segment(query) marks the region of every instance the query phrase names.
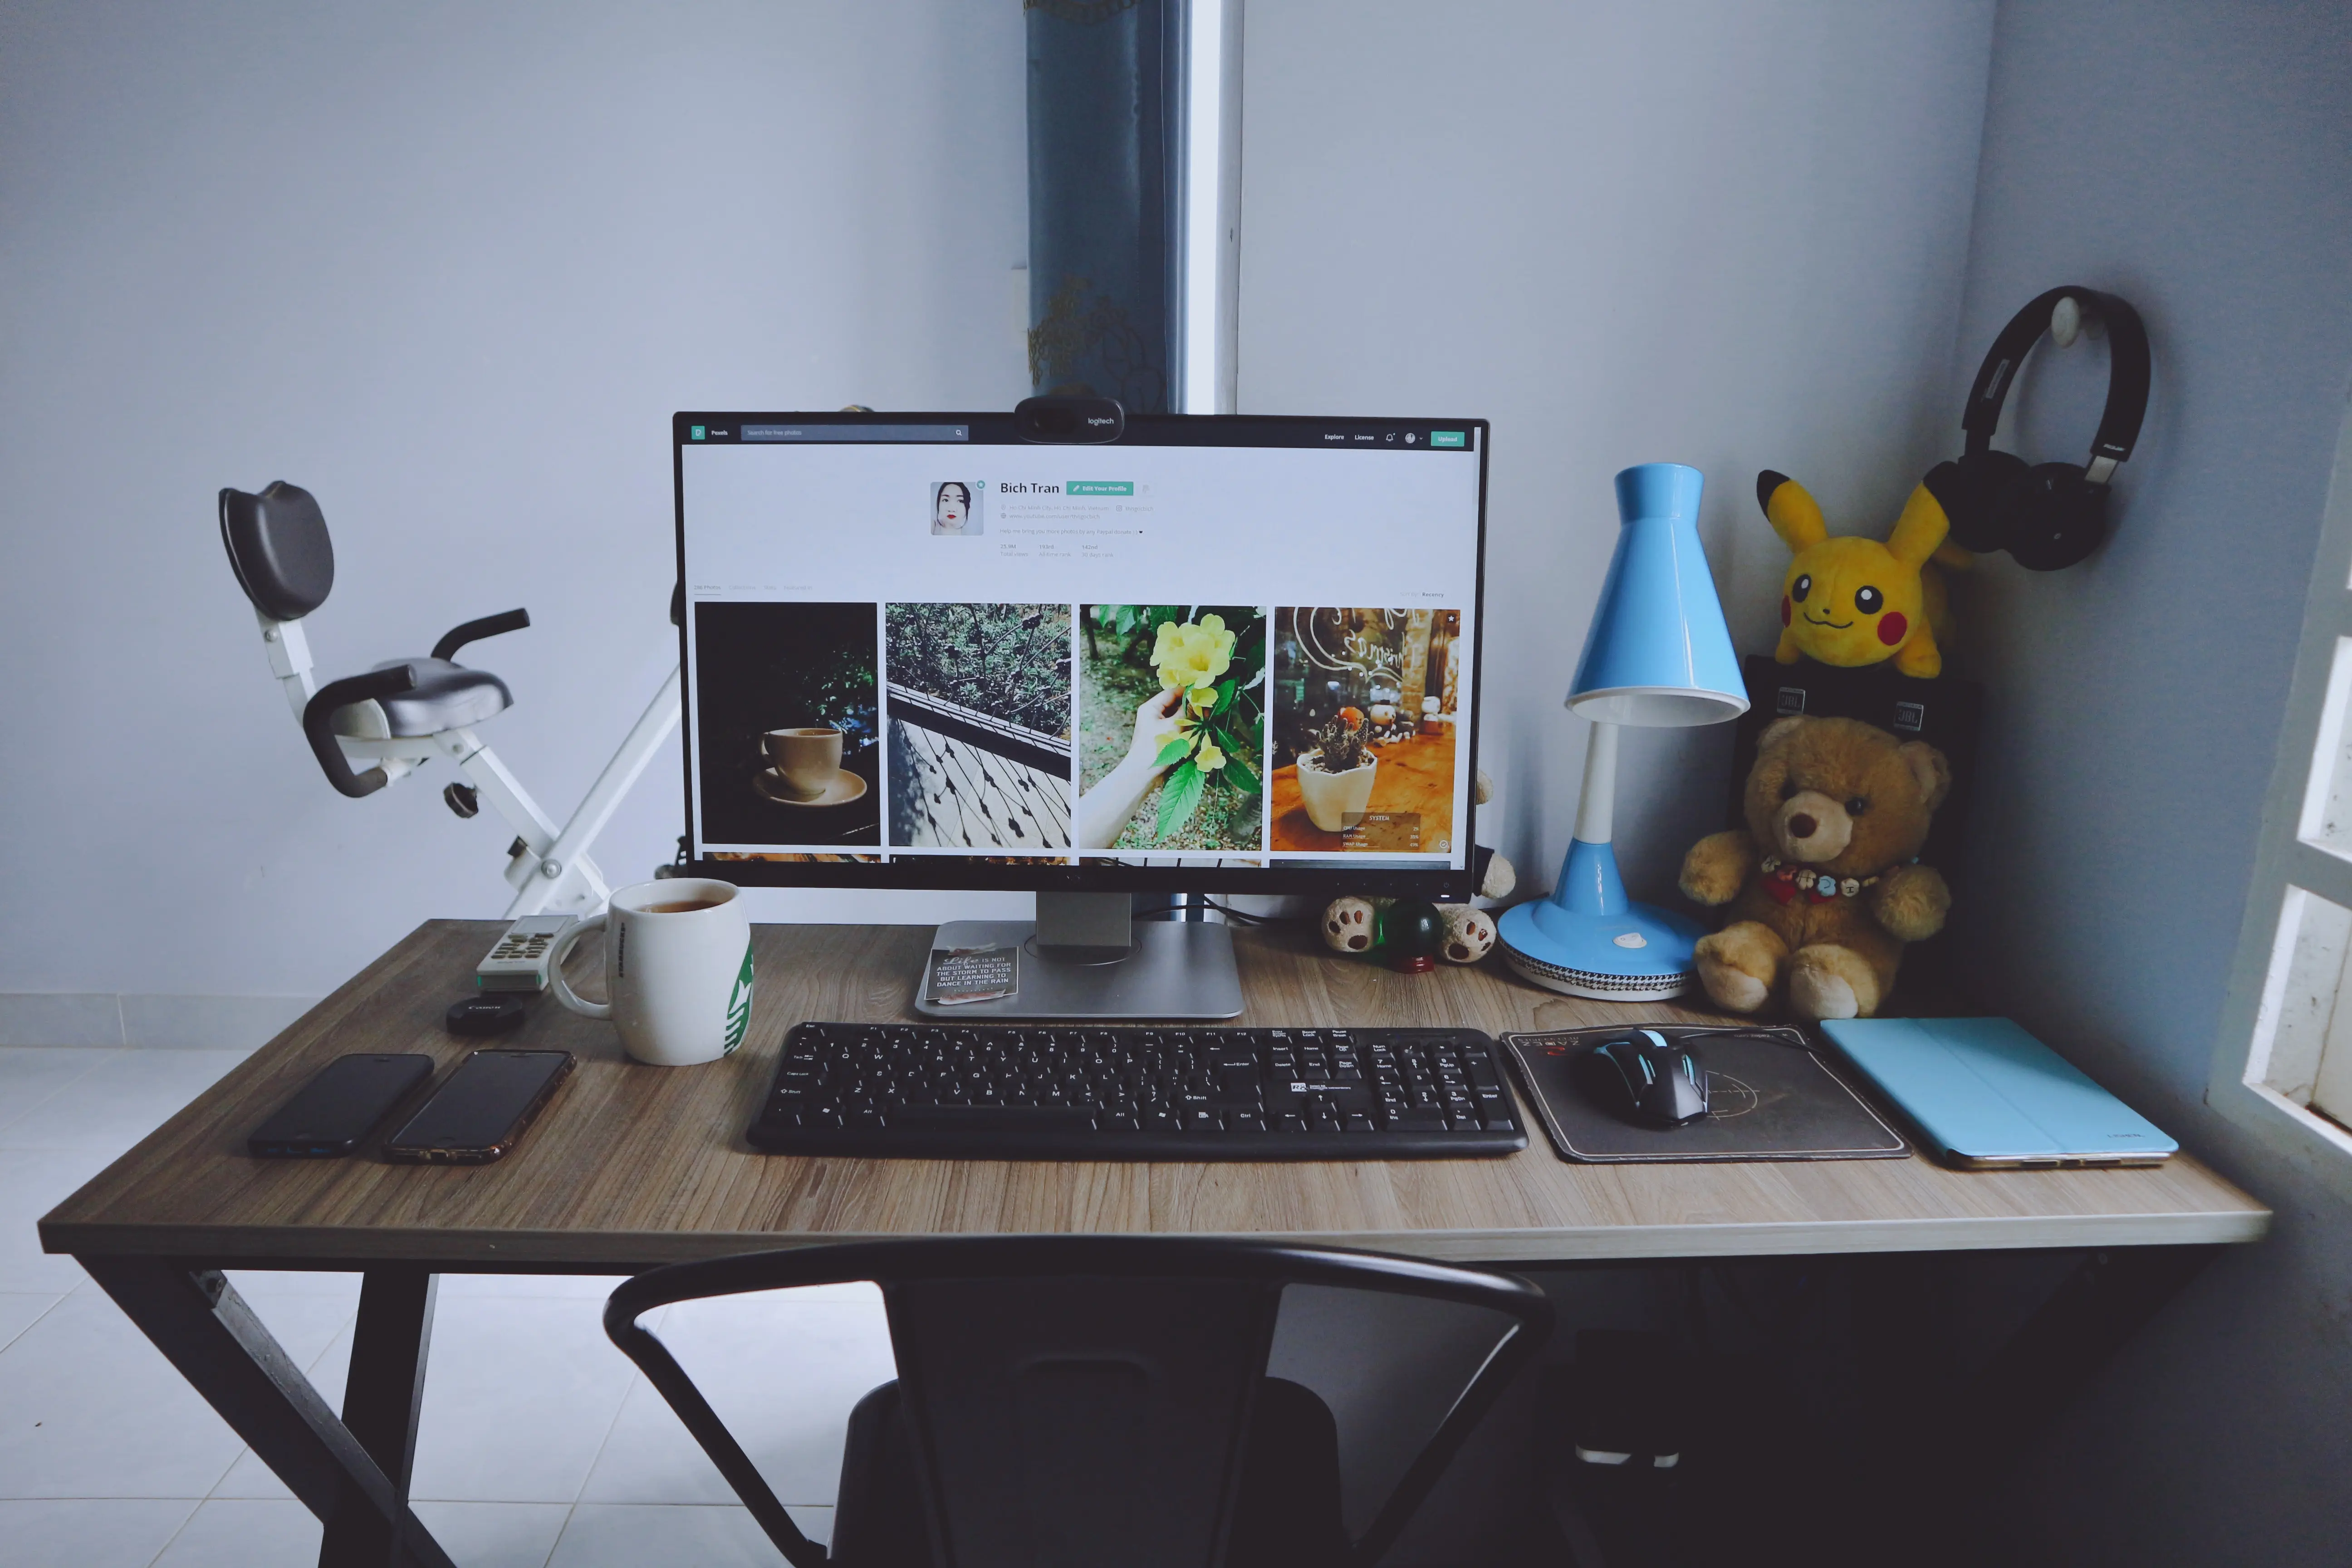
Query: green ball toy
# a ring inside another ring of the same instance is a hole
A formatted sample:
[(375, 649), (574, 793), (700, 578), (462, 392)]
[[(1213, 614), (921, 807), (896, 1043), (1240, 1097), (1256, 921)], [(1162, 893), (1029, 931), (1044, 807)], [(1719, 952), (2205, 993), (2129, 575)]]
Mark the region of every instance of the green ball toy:
[(1423, 973), (1433, 969), (1444, 937), (1443, 919), (1434, 906), (1423, 900), (1401, 900), (1389, 906), (1380, 917), (1380, 949), (1392, 968), (1403, 973)]

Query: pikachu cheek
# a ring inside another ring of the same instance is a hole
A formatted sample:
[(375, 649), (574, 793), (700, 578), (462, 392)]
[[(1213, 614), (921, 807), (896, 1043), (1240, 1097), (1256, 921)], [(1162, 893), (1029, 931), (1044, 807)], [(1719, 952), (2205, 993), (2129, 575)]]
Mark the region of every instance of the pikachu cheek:
[(1792, 602), (1790, 597), (1784, 595), (1780, 605), (1780, 623), (1785, 626), (1790, 624), (1792, 617)]
[(1901, 611), (1889, 611), (1880, 618), (1876, 630), (1877, 638), (1884, 645), (1892, 647), (1903, 642), (1909, 629), (1907, 619)]

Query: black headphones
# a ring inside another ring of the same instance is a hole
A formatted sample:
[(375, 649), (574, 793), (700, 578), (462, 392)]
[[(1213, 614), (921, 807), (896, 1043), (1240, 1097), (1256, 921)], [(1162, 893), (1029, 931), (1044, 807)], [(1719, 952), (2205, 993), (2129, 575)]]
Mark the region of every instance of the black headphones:
[[(1959, 459), (1938, 464), (1922, 481), (1948, 514), (1950, 542), (1980, 553), (2007, 549), (2023, 567), (2051, 572), (2079, 563), (2095, 551), (2106, 534), (2109, 484), (2115, 468), (2130, 456), (2146, 412), (2150, 385), (2150, 355), (2144, 325), (2133, 307), (2116, 295), (2066, 286), (2040, 295), (2018, 312), (1998, 336), (1978, 372), (1964, 415), (1965, 449)], [(2055, 462), (2034, 465), (1990, 447), (2005, 397), (2027, 355), (2052, 324), (2053, 310), (2068, 300), (2107, 329), (2111, 374), (2105, 405), (2086, 465)]]

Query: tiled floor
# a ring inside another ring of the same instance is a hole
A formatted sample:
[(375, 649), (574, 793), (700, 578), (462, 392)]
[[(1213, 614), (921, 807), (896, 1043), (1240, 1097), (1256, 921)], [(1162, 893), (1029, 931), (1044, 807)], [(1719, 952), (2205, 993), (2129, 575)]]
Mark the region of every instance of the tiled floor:
[[(292, 1568), (316, 1563), (320, 1527), (69, 1259), (41, 1255), (34, 1226), (39, 1216), (240, 1058), (236, 1051), (0, 1048), (0, 1568)], [(451, 1276), (441, 1284), (414, 1483), (417, 1511), (463, 1568), (587, 1568), (659, 1563), (667, 1568), (776, 1563), (780, 1559), (663, 1403), (603, 1335), (599, 1316), (611, 1279)], [(771, 1299), (676, 1307), (656, 1325), (751, 1451), (807, 1534), (825, 1540), (848, 1407), (892, 1371), (878, 1296), (867, 1288), (847, 1287)], [(236, 1274), (236, 1286), (331, 1402), (339, 1402), (358, 1296), (357, 1276)]]

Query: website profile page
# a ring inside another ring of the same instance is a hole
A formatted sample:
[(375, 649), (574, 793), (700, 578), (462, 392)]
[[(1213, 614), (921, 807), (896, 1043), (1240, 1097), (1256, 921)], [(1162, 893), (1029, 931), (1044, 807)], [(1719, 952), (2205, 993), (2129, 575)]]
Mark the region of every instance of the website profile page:
[(943, 856), (1029, 864), (1466, 867), (1480, 506), (1479, 428), (1345, 421), (1327, 436), (1274, 420), (1276, 444), (1058, 446), (971, 439), (970, 425), (909, 430), (961, 438), (837, 438), (822, 424), (766, 439), (716, 419), (679, 443), (694, 854), (708, 858), (908, 860)]

